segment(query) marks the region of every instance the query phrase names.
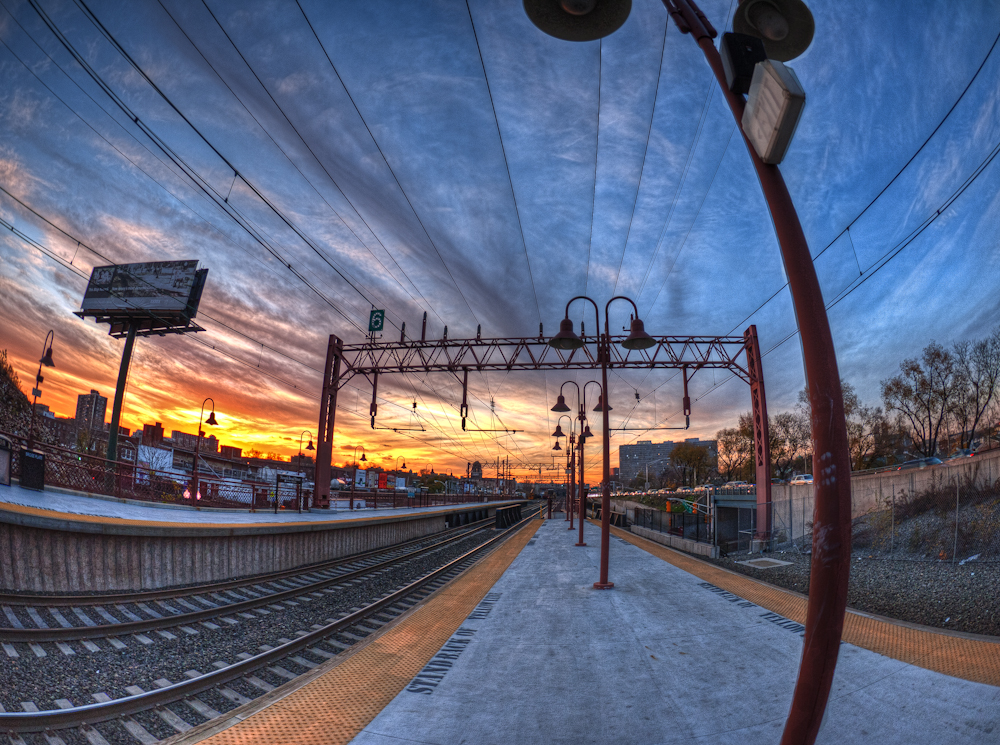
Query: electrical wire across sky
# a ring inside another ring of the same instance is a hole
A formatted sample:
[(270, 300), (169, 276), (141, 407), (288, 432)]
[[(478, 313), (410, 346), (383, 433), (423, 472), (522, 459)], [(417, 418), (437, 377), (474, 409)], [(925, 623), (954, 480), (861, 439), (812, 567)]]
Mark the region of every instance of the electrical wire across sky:
[[(362, 339), (371, 308), (386, 309), (386, 334), (418, 338), (422, 313), (428, 312), (428, 338), (523, 335), (539, 324), (551, 335), (567, 298), (584, 291), (599, 301), (620, 290), (632, 294), (651, 333), (735, 333), (754, 321), (768, 354), (769, 396), (790, 397), (802, 386), (787, 342), (795, 333), (773, 235), (733, 128), (705, 69), (655, 7), (637, 7), (621, 32), (598, 42), (570, 46), (539, 37), (520, 11), (475, 0), (400, 10), (389, 24), (382, 4), (278, 3), (267, 17), (224, 0), (185, 5), (163, 0), (135, 3), (127, 24), (100, 0), (0, 2), (0, 64), (9, 92), (0, 122), (0, 295), (6, 307), (24, 308), (19, 286), (36, 286), (36, 311), (19, 310), (25, 336), (58, 324), (93, 264), (198, 257), (212, 272), (201, 314), (210, 333), (171, 346), (170, 354), (191, 371), (190, 388), (232, 369), (247, 391), (280, 390), (266, 415), (309, 426), (327, 333)], [(906, 32), (857, 37), (855, 62), (821, 34), (795, 65), (810, 101), (784, 169), (809, 236), (838, 335), (848, 340), (840, 360), (853, 381), (886, 378), (886, 365), (937, 339), (978, 329), (992, 304), (972, 278), (990, 265), (993, 207), (985, 194), (999, 181), (992, 165), (1000, 132), (991, 117), (1000, 13), (988, 4), (972, 5), (962, 49), (951, 49), (931, 25), (907, 19)], [(549, 385), (563, 382), (542, 374), (497, 379), (475, 371), (469, 418), (479, 430), (524, 429), (518, 436), (458, 429), (458, 383), (409, 377), (387, 383), (377, 401), (390, 405), (385, 424), (412, 423), (427, 433), (366, 432), (366, 414), (341, 401), (345, 439), (378, 437), (386, 448), (437, 447), (448, 460), (536, 462), (551, 430)], [(629, 440), (647, 436), (676, 417), (662, 403), (676, 379), (612, 370), (610, 392)], [(948, 67), (884, 90), (877, 47), (904, 61), (917, 41), (925, 49), (948, 48)], [(732, 396), (707, 397), (728, 382), (720, 376), (693, 382), (692, 396), (701, 406), (689, 435), (704, 438), (738, 413)], [(975, 310), (957, 326), (941, 325), (942, 294), (962, 297)], [(877, 361), (850, 326), (865, 312), (881, 345)], [(919, 307), (893, 308), (884, 297), (890, 284), (927, 298)], [(73, 352), (114, 357), (115, 344), (89, 333)], [(166, 350), (152, 347), (130, 382), (129, 398), (142, 402), (141, 372)], [(863, 81), (882, 104), (877, 116), (849, 96)], [(897, 10), (885, 8), (881, 28), (896, 29)], [(28, 250), (56, 261), (47, 268), (24, 258)], [(711, 15), (732, 13), (733, 2), (720, 2)], [(15, 361), (27, 353), (5, 338)], [(924, 277), (932, 264), (945, 280)]]

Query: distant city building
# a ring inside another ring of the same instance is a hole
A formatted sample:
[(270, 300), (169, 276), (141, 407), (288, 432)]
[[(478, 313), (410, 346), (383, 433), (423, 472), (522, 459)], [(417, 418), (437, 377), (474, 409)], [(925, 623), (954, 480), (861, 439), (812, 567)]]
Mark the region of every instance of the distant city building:
[(78, 395), (75, 419), (77, 423), (78, 431), (85, 431), (91, 433), (99, 432), (104, 430), (108, 399), (95, 390), (91, 390), (89, 394)]
[(34, 405), (34, 409), (37, 416), (40, 416), (50, 418), (55, 418), (55, 414), (52, 412), (48, 406), (37, 401)]
[[(639, 441), (633, 445), (619, 445), (619, 480), (628, 483), (641, 474), (645, 476), (647, 465), (651, 476), (655, 473), (661, 473), (670, 463), (670, 455), (677, 443), (670, 441), (655, 444), (651, 441)], [(688, 438), (683, 442), (690, 445), (707, 448), (711, 458), (716, 456), (717, 443), (713, 440), (703, 441), (697, 438)]]
[(142, 444), (149, 446), (156, 446), (162, 444), (164, 437), (164, 431), (161, 423), (157, 421), (154, 425), (144, 424), (142, 430)]
[(234, 446), (220, 446), (220, 455), (225, 458), (233, 460), (241, 459), (242, 455), (242, 449)]
[[(174, 447), (186, 450), (194, 451), (197, 445), (198, 439), (197, 435), (174, 430), (171, 433), (171, 440)], [(203, 435), (200, 447), (198, 452), (205, 453), (214, 453), (218, 452), (219, 446), (219, 440), (213, 435), (206, 437)]]

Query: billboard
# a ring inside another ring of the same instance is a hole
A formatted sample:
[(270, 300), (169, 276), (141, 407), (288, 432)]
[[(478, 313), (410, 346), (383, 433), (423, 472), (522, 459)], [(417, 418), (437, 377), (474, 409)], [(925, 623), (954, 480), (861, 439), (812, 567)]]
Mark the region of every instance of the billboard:
[(145, 315), (181, 316), (189, 320), (196, 315), (208, 269), (198, 269), (198, 260), (151, 262), (94, 267), (83, 299), (81, 313), (89, 315), (97, 314), (110, 316)]
[(367, 487), (367, 471), (360, 469), (355, 469), (355, 485), (361, 487)]
[(388, 489), (388, 474), (384, 473), (379, 473), (378, 480), (378, 485), (377, 485), (379, 489)]

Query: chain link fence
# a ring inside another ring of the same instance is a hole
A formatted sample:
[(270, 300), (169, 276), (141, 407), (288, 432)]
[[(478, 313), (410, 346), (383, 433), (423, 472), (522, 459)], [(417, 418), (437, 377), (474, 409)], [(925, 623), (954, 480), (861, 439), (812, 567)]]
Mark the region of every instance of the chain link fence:
[[(1000, 479), (995, 462), (984, 460), (979, 463), (967, 463), (879, 474), (852, 480), (852, 551), (876, 559), (962, 562), (967, 561), (1000, 562)], [(812, 540), (813, 494), (799, 495), (788, 489), (772, 498), (772, 549), (809, 552)]]

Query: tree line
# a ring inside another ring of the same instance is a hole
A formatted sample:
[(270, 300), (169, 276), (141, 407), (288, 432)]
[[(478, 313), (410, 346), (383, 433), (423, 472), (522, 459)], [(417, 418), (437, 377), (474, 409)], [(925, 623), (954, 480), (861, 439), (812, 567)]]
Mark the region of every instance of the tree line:
[[(1000, 417), (1000, 326), (984, 338), (944, 345), (931, 340), (919, 356), (902, 360), (897, 374), (880, 382), (882, 405), (869, 406), (862, 403), (853, 385), (841, 379), (852, 467), (856, 471), (887, 466), (913, 458), (946, 455), (958, 449), (972, 448), (994, 437)], [(795, 473), (812, 473), (811, 418), (807, 390), (800, 391), (795, 409), (768, 416), (772, 475), (785, 480)], [(751, 412), (740, 415), (737, 426), (717, 431), (719, 473), (729, 480), (740, 479), (753, 480), (753, 432)]]

